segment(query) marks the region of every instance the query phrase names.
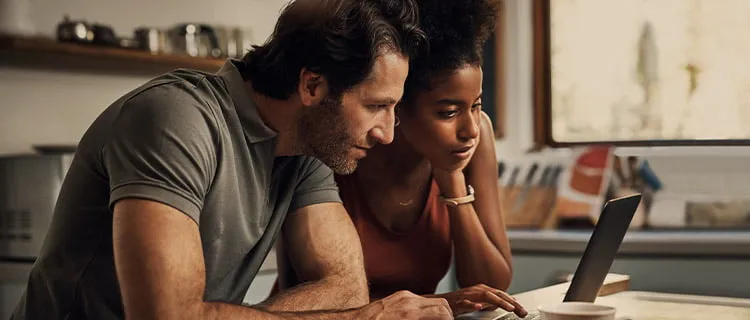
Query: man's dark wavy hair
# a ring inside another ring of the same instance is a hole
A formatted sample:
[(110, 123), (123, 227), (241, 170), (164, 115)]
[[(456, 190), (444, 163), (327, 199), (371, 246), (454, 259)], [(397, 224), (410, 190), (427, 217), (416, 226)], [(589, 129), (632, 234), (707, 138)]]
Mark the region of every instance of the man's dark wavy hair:
[(337, 96), (361, 83), (370, 75), (376, 58), (384, 53), (397, 52), (410, 59), (426, 48), (427, 44), (426, 36), (419, 26), (418, 9), (414, 0), (297, 0), (284, 7), (271, 36), (265, 44), (253, 47), (243, 58), (244, 67), (241, 71), (245, 80), (250, 80), (255, 91), (276, 99), (286, 99), (296, 92), (302, 67), (321, 75), (328, 81), (330, 94)]
[(408, 101), (418, 90), (430, 89), (430, 81), (467, 65), (482, 66), (482, 55), (484, 44), (493, 33), (500, 8), (500, 2), (496, 0), (418, 0), (421, 29), (426, 33), (429, 44), (429, 52), (420, 53), (410, 64), (410, 68), (405, 87), (404, 99)]

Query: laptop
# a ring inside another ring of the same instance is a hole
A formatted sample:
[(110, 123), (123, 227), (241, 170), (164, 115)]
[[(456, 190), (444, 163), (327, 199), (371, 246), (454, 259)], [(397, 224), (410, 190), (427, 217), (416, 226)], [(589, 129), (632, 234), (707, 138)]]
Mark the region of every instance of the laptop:
[[(629, 196), (613, 199), (606, 202), (570, 284), (563, 301), (594, 302), (614, 260), (617, 252), (622, 242), (641, 199), (641, 194), (635, 194)], [(525, 318), (521, 318), (510, 312), (498, 315), (498, 311), (484, 312), (476, 312), (456, 317), (460, 319), (526, 320), (537, 320), (541, 318), (538, 312), (525, 305), (529, 313)]]

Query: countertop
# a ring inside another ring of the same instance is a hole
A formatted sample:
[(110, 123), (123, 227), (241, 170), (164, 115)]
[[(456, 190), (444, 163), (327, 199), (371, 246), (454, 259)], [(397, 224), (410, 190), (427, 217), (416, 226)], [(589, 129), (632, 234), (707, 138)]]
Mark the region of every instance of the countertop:
[[(657, 255), (661, 257), (670, 256), (715, 257), (750, 258), (750, 230), (650, 230), (638, 231), (632, 230), (627, 233), (617, 254), (640, 256)], [(549, 254), (576, 254), (584, 251), (592, 232), (591, 230), (551, 230), (547, 231), (525, 230), (509, 230), (508, 234), (514, 254), (518, 253)]]

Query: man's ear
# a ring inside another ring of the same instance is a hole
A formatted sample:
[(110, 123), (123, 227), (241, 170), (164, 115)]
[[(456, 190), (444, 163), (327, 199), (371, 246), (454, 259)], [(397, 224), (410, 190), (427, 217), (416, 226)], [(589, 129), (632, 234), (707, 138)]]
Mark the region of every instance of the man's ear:
[(328, 93), (328, 85), (326, 79), (321, 75), (304, 68), (301, 69), (299, 78), (298, 91), (301, 101), (304, 106), (311, 106), (318, 105)]

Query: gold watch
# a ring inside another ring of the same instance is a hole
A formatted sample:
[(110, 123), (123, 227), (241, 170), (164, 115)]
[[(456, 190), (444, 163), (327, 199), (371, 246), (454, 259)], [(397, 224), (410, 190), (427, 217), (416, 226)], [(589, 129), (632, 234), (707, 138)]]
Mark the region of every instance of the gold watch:
[(448, 206), (452, 207), (456, 207), (460, 205), (470, 203), (474, 201), (475, 200), (474, 191), (473, 187), (471, 185), (467, 185), (467, 187), (468, 195), (462, 197), (452, 198), (446, 198), (442, 196), (439, 197), (442, 203), (446, 204)]

